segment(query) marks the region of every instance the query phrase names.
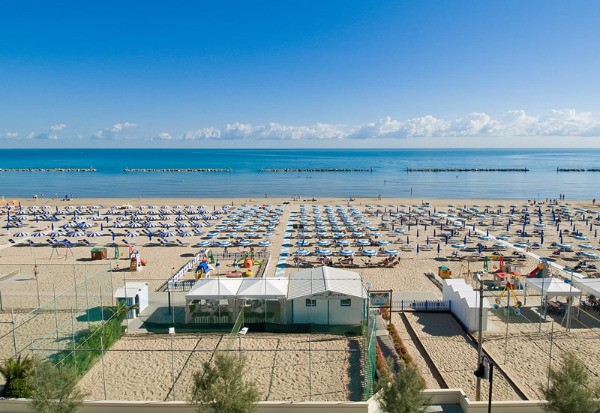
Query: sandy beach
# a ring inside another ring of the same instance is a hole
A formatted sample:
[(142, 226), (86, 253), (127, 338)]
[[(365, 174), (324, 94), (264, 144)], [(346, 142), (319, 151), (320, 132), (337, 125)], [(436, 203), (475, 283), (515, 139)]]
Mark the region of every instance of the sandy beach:
[[(187, 199), (75, 199), (68, 201), (45, 199), (20, 199), (20, 207), (11, 207), (10, 217), (21, 219), (6, 229), (8, 209), (0, 208), (0, 284), (2, 311), (0, 358), (6, 359), (15, 353), (10, 324), (13, 318), (17, 320), (17, 351), (25, 349), (37, 339), (68, 335), (93, 323), (87, 310), (109, 304), (114, 291), (128, 280), (144, 281), (155, 292), (200, 250), (199, 243), (208, 243), (214, 255), (241, 254), (251, 248), (272, 257), (265, 276), (288, 275), (300, 269), (296, 251), (305, 249), (310, 253), (302, 257), (307, 267), (321, 265), (324, 257), (330, 257), (333, 265), (341, 265), (340, 249), (350, 249), (354, 252), (351, 270), (359, 272), (371, 289), (393, 289), (395, 300), (405, 296), (443, 296), (433, 276), (443, 264), (452, 271), (452, 278), (465, 278), (471, 284), (471, 273), (483, 270), (483, 257), (505, 256), (504, 262), (525, 275), (536, 268), (540, 257), (551, 257), (557, 276), (569, 276), (557, 267), (577, 267), (578, 273), (593, 277), (597, 274), (599, 208), (590, 201), (563, 201), (557, 205), (516, 200), (338, 199)], [(504, 371), (494, 383), (496, 400), (510, 400), (520, 397), (511, 386), (517, 385), (526, 398), (539, 398), (539, 384), (545, 381), (548, 362), (556, 363), (562, 351), (574, 350), (591, 369), (600, 354), (600, 330), (598, 311), (578, 318), (567, 332), (563, 317), (554, 314), (539, 322), (539, 296), (531, 295), (522, 316), (505, 317), (502, 309), (489, 311), (490, 329), (484, 336), (484, 348)], [(343, 388), (357, 379), (347, 370), (349, 337), (312, 334), (310, 339), (327, 351), (307, 362), (306, 335), (251, 333), (242, 342), (253, 368), (250, 374), (265, 400), (344, 400), (350, 396)], [(172, 397), (172, 363), (176, 374), (175, 398), (184, 399), (189, 390), (192, 374), (224, 344), (221, 334), (177, 334), (173, 341), (166, 335), (130, 333), (105, 354), (106, 398), (130, 400), (167, 400)], [(474, 399), (476, 351), (469, 337), (449, 314), (406, 313), (408, 322), (448, 386), (462, 388)], [(355, 229), (343, 227), (344, 236), (334, 237), (335, 230), (327, 223), (324, 236), (316, 233), (315, 214), (326, 218), (328, 209), (341, 220), (340, 210), (356, 214)], [(271, 225), (264, 221), (252, 230), (253, 217), (239, 231), (224, 223), (229, 212), (247, 208), (249, 216), (261, 212), (273, 213)], [(99, 361), (80, 382), (92, 399), (103, 399), (102, 367)], [(420, 355), (416, 345), (409, 343), (408, 348), (431, 388), (440, 384), (432, 378), (430, 362)], [(50, 310), (43, 318), (27, 314), (37, 306), (38, 298), (41, 304), (57, 298), (60, 319)], [(74, 244), (55, 248), (47, 244), (52, 232), (71, 222), (88, 224), (84, 228), (66, 227), (54, 237)], [(83, 240), (107, 248), (108, 260), (93, 261)], [(147, 264), (139, 271), (129, 271), (129, 242)], [(223, 275), (234, 270), (234, 259), (222, 258), (212, 275)], [(501, 261), (489, 257), (486, 281), (491, 284)], [(156, 222), (158, 227), (131, 227), (133, 215), (139, 215), (144, 223)], [(290, 218), (307, 220), (307, 231), (290, 228)], [(389, 267), (382, 264), (395, 250), (401, 260)], [(489, 289), (486, 294), (493, 302), (502, 291)], [(554, 325), (552, 361), (549, 357), (551, 325)], [(408, 333), (402, 320), (394, 318), (400, 332)], [(331, 250), (332, 255), (317, 255), (317, 248)], [(309, 395), (308, 370), (312, 369), (312, 391)], [(191, 220), (201, 210), (205, 212), (203, 219)], [(222, 247), (214, 243), (230, 241), (232, 246)], [(176, 349), (174, 363), (170, 352), (172, 343)], [(157, 235), (158, 230), (173, 233), (164, 237)], [(83, 234), (70, 237), (73, 228)], [(194, 280), (192, 270), (183, 279)], [(358, 240), (366, 240), (370, 243), (360, 247)], [(33, 347), (43, 349), (43, 339)], [(159, 238), (174, 244), (160, 245)], [(55, 215), (56, 222), (42, 219)], [(250, 240), (250, 245), (241, 245), (240, 240)], [(153, 231), (151, 238), (143, 230)], [(155, 371), (165, 372), (157, 378)]]

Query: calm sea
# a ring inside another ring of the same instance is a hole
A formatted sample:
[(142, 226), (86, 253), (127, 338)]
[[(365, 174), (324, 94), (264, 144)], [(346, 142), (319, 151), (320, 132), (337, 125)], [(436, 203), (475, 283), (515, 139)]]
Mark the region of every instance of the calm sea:
[[(0, 150), (0, 168), (97, 168), (96, 173), (0, 172), (0, 194), (9, 197), (30, 197), (34, 194), (49, 196), (69, 194), (78, 197), (265, 197), (289, 197), (296, 195), (303, 197), (412, 197), (417, 199), (438, 198), (458, 198), (533, 199), (556, 198), (562, 193), (572, 199), (600, 198), (600, 173), (588, 172), (557, 173), (555, 168), (600, 168), (600, 150), (580, 149), (463, 149), (409, 150), (379, 149), (329, 150), (173, 149), (58, 149), (20, 150)], [(124, 173), (123, 168), (232, 168), (230, 173)], [(406, 172), (406, 168), (529, 168), (530, 172), (448, 172), (438, 173)], [(260, 168), (373, 168), (372, 172), (261, 173)]]

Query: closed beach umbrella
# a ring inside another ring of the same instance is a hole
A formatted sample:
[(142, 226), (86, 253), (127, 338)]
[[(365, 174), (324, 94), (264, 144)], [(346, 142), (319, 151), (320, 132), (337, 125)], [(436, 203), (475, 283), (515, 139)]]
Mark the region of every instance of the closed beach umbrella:
[(540, 244), (542, 244), (543, 246), (544, 240), (544, 234), (542, 230), (540, 233)]
[(416, 237), (419, 238), (419, 230), (417, 229), (416, 233)]
[(419, 254), (419, 244), (417, 244), (416, 249), (416, 253)]
[(441, 248), (440, 244), (438, 242), (437, 247), (437, 251), (438, 255), (440, 254)]

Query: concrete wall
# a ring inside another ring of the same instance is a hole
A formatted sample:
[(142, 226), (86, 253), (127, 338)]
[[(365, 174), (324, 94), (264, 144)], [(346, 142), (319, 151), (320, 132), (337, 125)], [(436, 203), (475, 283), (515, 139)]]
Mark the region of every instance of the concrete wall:
[[(377, 409), (376, 401), (372, 400), (363, 402), (260, 402), (256, 413), (274, 413), (278, 412), (295, 413), (318, 413), (324, 411), (334, 413), (376, 413)], [(108, 401), (106, 402), (87, 402), (76, 412), (81, 413), (161, 413), (165, 411), (183, 413), (195, 413), (194, 407), (184, 402), (124, 402)], [(34, 413), (26, 400), (0, 400), (0, 413)]]
[[(274, 413), (278, 412), (291, 413), (317, 413), (321, 412), (334, 413), (379, 413), (375, 399), (373, 396), (369, 401), (361, 402), (258, 402), (258, 413)], [(77, 413), (161, 413), (165, 411), (171, 411), (181, 413), (194, 413), (194, 407), (184, 402), (136, 402), (109, 401), (96, 401), (84, 403)], [(434, 389), (424, 391), (431, 399), (431, 403), (435, 405), (455, 405), (460, 407), (464, 413), (487, 413), (487, 401), (476, 402), (470, 400), (461, 389)], [(544, 413), (543, 407), (546, 402), (540, 401), (498, 401), (492, 403), (492, 412), (497, 413)], [(0, 413), (33, 413), (26, 400), (0, 400)]]

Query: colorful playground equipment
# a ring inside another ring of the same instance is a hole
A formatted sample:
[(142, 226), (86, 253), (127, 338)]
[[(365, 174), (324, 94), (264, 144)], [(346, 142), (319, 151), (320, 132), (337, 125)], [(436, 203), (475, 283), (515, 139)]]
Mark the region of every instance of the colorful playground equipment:
[[(520, 285), (520, 277), (521, 276), (517, 275), (510, 278), (507, 278), (502, 291), (499, 296), (495, 300), (494, 309), (504, 308), (504, 313), (506, 314), (512, 310), (516, 315), (521, 315), (521, 308), (522, 304), (516, 295), (514, 291), (516, 285)], [(506, 296), (506, 305), (504, 305), (503, 301)]]
[(210, 273), (211, 270), (215, 270), (213, 266), (209, 264), (208, 260), (203, 260), (201, 261), (200, 261), (197, 267), (195, 272), (195, 276), (196, 280), (197, 280), (204, 277), (208, 277)]
[(240, 267), (246, 269), (242, 273), (242, 277), (253, 277), (253, 265), (261, 265), (263, 261), (254, 259), (252, 252), (246, 252), (238, 259), (234, 263), (234, 267)]
[(137, 271), (142, 269), (142, 266), (147, 264), (147, 262), (141, 259), (140, 254), (138, 250), (136, 250), (130, 253), (130, 271)]

